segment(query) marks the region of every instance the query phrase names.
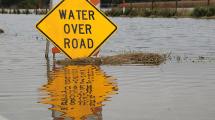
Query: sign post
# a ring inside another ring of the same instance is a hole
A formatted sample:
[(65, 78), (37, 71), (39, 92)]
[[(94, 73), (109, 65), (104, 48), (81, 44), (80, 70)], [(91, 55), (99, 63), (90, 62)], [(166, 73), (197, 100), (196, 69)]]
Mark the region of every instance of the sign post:
[[(48, 39), (46, 42), (45, 56), (45, 57), (48, 61), (49, 57), (48, 54), (49, 56), (49, 51), (50, 41)], [(53, 4), (53, 0), (50, 0), (49, 7), (49, 9), (52, 9)]]
[(117, 27), (114, 23), (105, 16), (101, 11), (96, 8), (93, 4), (86, 0), (63, 0), (55, 7), (41, 20), (37, 23), (36, 28), (49, 40), (57, 47), (66, 55), (71, 59), (78, 58), (89, 57), (93, 55), (111, 35), (116, 31)]

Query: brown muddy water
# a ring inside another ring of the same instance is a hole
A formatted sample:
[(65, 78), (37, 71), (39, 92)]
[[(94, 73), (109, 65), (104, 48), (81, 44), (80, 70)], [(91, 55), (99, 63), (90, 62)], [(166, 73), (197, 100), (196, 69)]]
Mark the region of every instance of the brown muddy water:
[[(107, 55), (119, 53), (125, 51), (136, 51), (166, 53), (170, 53), (170, 57), (165, 64), (158, 66), (94, 66), (90, 65), (86, 66), (68, 66), (64, 67), (57, 65), (53, 65), (51, 60), (49, 65), (44, 58), (45, 39), (35, 30), (34, 25), (42, 16), (28, 15), (0, 15), (0, 27), (6, 32), (0, 35), (0, 120), (77, 120), (81, 119), (94, 120), (194, 120), (215, 120), (215, 25), (215, 20), (188, 19), (144, 18), (111, 18), (119, 27), (117, 33), (103, 46), (102, 55)], [(62, 59), (64, 55), (59, 55), (57, 59)]]

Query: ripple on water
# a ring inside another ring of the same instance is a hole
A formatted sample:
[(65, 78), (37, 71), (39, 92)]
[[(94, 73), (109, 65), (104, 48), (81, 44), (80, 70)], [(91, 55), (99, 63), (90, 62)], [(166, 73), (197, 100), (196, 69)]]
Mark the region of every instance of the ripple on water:
[[(147, 52), (170, 53), (172, 59), (160, 66), (155, 67), (137, 66), (104, 66), (100, 67), (90, 66), (74, 67), (76, 66), (61, 67), (57, 69), (48, 70), (44, 56), (45, 45), (46, 41), (34, 28), (35, 24), (41, 17), (33, 15), (0, 15), (0, 25), (6, 32), (0, 35), (0, 120), (3, 115), (10, 120), (44, 120), (64, 117), (76, 117), (85, 116), (89, 118), (101, 117), (110, 120), (177, 120), (214, 120), (215, 116), (215, 92), (215, 61), (215, 46), (215, 35), (214, 37), (215, 24), (215, 20), (180, 19), (153, 18), (110, 18), (119, 26), (119, 30), (109, 40), (104, 46), (101, 52), (102, 55), (113, 54), (124, 51), (142, 51)], [(85, 78), (76, 83), (71, 78), (78, 74), (80, 78)], [(82, 89), (88, 86), (88, 93)], [(71, 69), (76, 71), (76, 73), (71, 73)], [(88, 70), (89, 74), (83, 74)], [(86, 79), (87, 76), (92, 80)], [(101, 81), (96, 82), (97, 78)], [(100, 85), (97, 82), (102, 82)]]

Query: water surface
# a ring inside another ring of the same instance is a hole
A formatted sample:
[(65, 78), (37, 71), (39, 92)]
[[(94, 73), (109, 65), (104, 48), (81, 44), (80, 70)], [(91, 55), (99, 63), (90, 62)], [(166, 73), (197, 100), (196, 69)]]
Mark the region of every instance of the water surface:
[[(103, 55), (115, 54), (124, 51), (142, 51), (164, 53), (171, 53), (172, 60), (168, 60), (166, 63), (159, 66), (69, 66), (65, 67), (61, 66), (53, 66), (52, 59), (48, 65), (44, 58), (45, 40), (34, 28), (35, 24), (42, 16), (28, 15), (0, 15), (0, 28), (4, 29), (5, 33), (0, 35), (0, 115), (0, 119), (4, 118), (10, 120), (50, 120), (63, 119), (67, 120), (72, 119), (111, 120), (214, 120), (215, 116), (215, 64), (214, 60), (215, 56), (215, 38), (214, 34), (215, 28), (215, 20), (197, 19), (186, 18), (182, 19), (150, 18), (110, 18), (118, 25), (119, 29), (110, 39), (105, 45), (101, 53)], [(65, 58), (59, 54), (58, 59)], [(175, 63), (174, 59), (179, 61)]]

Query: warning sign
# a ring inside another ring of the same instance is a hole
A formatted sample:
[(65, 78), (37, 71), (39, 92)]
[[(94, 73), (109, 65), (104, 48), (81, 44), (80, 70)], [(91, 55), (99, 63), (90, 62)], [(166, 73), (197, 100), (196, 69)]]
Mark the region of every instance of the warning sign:
[(63, 52), (71, 59), (76, 58), (88, 57), (90, 56), (99, 49), (104, 42), (116, 31), (117, 27), (113, 22), (109, 20), (106, 16), (87, 0), (62, 0), (59, 4), (48, 13), (36, 26), (37, 29), (43, 34)]

